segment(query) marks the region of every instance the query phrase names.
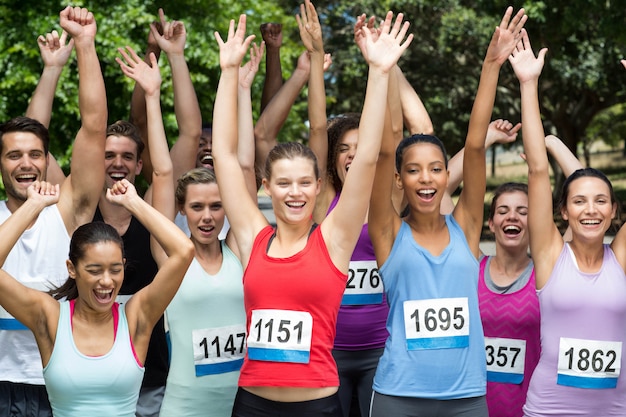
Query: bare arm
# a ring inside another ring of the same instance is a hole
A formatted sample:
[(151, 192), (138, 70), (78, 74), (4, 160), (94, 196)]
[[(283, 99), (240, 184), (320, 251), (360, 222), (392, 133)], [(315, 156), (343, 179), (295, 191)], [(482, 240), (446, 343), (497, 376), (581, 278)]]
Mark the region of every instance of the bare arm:
[(134, 187), (128, 180), (123, 179), (107, 190), (106, 198), (112, 203), (120, 205), (124, 207), (145, 226), (152, 236), (164, 250), (168, 257), (160, 267), (152, 282), (132, 296), (125, 306), (132, 341), (139, 357), (145, 357), (150, 337), (154, 326), (163, 313), (178, 289), (194, 255), (194, 247), (189, 238), (173, 223), (138, 196)]
[(174, 95), (174, 108), (179, 131), (179, 135), (170, 152), (174, 170), (173, 175), (174, 181), (187, 171), (195, 167), (202, 126), (202, 121), (200, 108), (184, 54), (185, 43), (187, 38), (184, 23), (179, 21), (166, 22), (162, 8), (159, 13), (163, 34), (159, 33), (155, 24), (151, 24), (151, 32), (160, 47), (167, 55), (172, 71)]
[[(4, 270), (0, 270), (0, 305), (16, 319), (33, 331), (42, 354), (42, 358), (46, 364), (52, 350), (58, 317), (58, 302), (46, 293), (24, 286)], [(37, 218), (39, 214), (44, 208), (57, 202), (59, 197), (59, 186), (44, 182), (34, 182), (28, 189), (28, 198), (9, 218), (0, 225), (0, 265), (4, 264), (11, 250), (23, 233)]]
[(250, 60), (244, 65), (239, 70), (238, 103), (238, 134), (239, 138), (238, 151), (238, 158), (240, 166), (244, 173), (249, 194), (256, 202), (257, 196), (257, 189), (255, 166), (255, 150), (254, 127), (252, 111), (251, 90), (252, 84), (255, 76), (258, 71), (260, 62), (262, 59), (265, 47), (263, 42), (260, 47), (254, 43), (250, 51)]
[[(62, 71), (70, 56), (73, 49), (74, 43), (73, 39), (67, 42), (67, 33), (63, 30), (60, 38), (57, 30), (51, 31), (53, 32), (38, 36), (37, 41), (44, 66), (40, 79), (31, 99), (25, 115), (29, 117), (37, 120), (48, 128), (50, 123), (55, 93)], [(49, 162), (47, 172), (47, 181), (56, 184), (61, 184), (65, 180), (65, 176), (55, 158), (49, 155)]]
[(266, 46), (266, 67), (264, 83), (261, 100), (261, 111), (262, 113), (268, 104), (281, 88), (283, 84), (282, 71), (280, 57), (280, 49), (282, 45), (282, 24), (278, 23), (265, 23), (260, 26), (262, 38)]
[(513, 9), (509, 7), (495, 31), (488, 48), (482, 68), (480, 80), (471, 115), (465, 145), (465, 154), (463, 160), (463, 178), (464, 186), (453, 214), (455, 218), (463, 230), (469, 245), (474, 254), (478, 258), (480, 253), (479, 244), (482, 229), (486, 183), (485, 139), (493, 108), (500, 69), (517, 44), (523, 26), (527, 18), (522, 8), (515, 16), (511, 17)]
[[(464, 148), (463, 148), (449, 160), (448, 167), (449, 177), (447, 190), (441, 206), (441, 213), (446, 214), (451, 213), (454, 209), (454, 205), (451, 196), (461, 183), (463, 175), (463, 170)], [(493, 121), (489, 125), (485, 141), (485, 147), (488, 148), (497, 143), (511, 143), (516, 140), (517, 134), (521, 127), (521, 123), (514, 125), (507, 120), (498, 119)]]
[(408, 129), (411, 134), (433, 134), (433, 126), (429, 115), (421, 99), (398, 66), (398, 79), (403, 120)]
[[(399, 13), (394, 23), (392, 13), (388, 12), (380, 28), (380, 33), (375, 42), (370, 31), (364, 29), (362, 35), (366, 37), (367, 45), (365, 57), (369, 65), (369, 73), (363, 110), (358, 132), (359, 138), (359, 145), (344, 184), (342, 192), (336, 207), (328, 216), (321, 225), (324, 237), (335, 265), (347, 269), (348, 263), (354, 249), (368, 209), (376, 165), (383, 135), (384, 116), (386, 112), (389, 75), (398, 60), (413, 38), (412, 34), (406, 36), (409, 26), (408, 22), (402, 22), (403, 15)], [(389, 194), (389, 206), (391, 200)]]
[(73, 144), (70, 180), (63, 183), (58, 207), (70, 235), (78, 226), (91, 221), (101, 194), (104, 181), (104, 154), (107, 120), (107, 103), (104, 82), (95, 46), (96, 24), (93, 14), (86, 9), (68, 7), (60, 13), (60, 25), (74, 39), (78, 65), (79, 87), (79, 106), (82, 124)]
[[(170, 220), (174, 220), (175, 212), (173, 170), (164, 129), (160, 101), (161, 76), (156, 57), (153, 53), (149, 54), (150, 64), (143, 62), (131, 47), (117, 49), (124, 59), (116, 58), (123, 73), (136, 82), (144, 93), (146, 106), (148, 140), (152, 149), (150, 155), (153, 168), (152, 175), (152, 191), (151, 200), (152, 206)], [(151, 237), (151, 245), (153, 257), (160, 267), (167, 259), (165, 253), (155, 240)]]
[[(268, 153), (277, 143), (276, 138), (286, 119), (292, 106), (299, 95), (303, 87), (308, 81), (310, 69), (308, 58), (304, 56), (308, 52), (304, 52), (298, 60), (298, 66), (291, 76), (282, 86), (265, 108), (261, 114), (254, 128), (255, 144), (255, 169), (257, 173), (262, 173)], [(260, 177), (257, 183), (257, 187), (260, 186)]]
[(216, 176), (223, 204), (231, 226), (231, 231), (235, 236), (244, 269), (247, 265), (253, 242), (259, 231), (268, 224), (266, 219), (258, 208), (255, 200), (248, 194), (245, 178), (238, 160), (238, 131), (237, 127), (238, 83), (239, 67), (252, 41), (254, 36), (245, 37), (246, 23), (246, 15), (240, 15), (236, 31), (234, 19), (230, 22), (227, 41), (223, 41), (219, 33), (215, 32), (215, 37), (220, 49), (220, 64), (222, 71), (219, 82), (214, 106), (213, 129), (215, 140), (213, 144), (213, 151)]
[(559, 138), (553, 135), (547, 135), (545, 138), (545, 142), (546, 148), (550, 155), (554, 158), (566, 177), (568, 177), (575, 171), (584, 167), (579, 160)]
[(530, 235), (530, 250), (535, 265), (537, 289), (541, 289), (546, 283), (551, 273), (553, 267), (563, 246), (563, 240), (553, 220), (553, 212), (552, 199), (545, 196), (551, 196), (551, 186), (549, 172), (549, 165), (545, 145), (545, 137), (539, 109), (538, 92), (538, 82), (544, 63), (544, 59), (547, 49), (542, 49), (536, 58), (533, 52), (525, 29), (522, 40), (509, 59), (520, 83), (522, 103), (522, 123), (524, 127), (523, 140), (528, 170), (529, 205), (528, 220)]

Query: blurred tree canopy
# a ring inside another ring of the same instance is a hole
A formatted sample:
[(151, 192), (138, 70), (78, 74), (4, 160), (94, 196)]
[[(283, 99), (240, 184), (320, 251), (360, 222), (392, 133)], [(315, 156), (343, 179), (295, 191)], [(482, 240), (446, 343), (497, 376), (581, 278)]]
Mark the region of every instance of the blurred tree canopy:
[[(586, 146), (598, 138), (616, 144), (625, 133), (626, 72), (618, 60), (626, 56), (626, 8), (622, 0), (563, 0), (527, 1), (473, 0), (320, 0), (315, 3), (326, 34), (326, 49), (333, 54), (333, 64), (326, 76), (329, 115), (361, 110), (368, 70), (352, 40), (355, 17), (360, 14), (383, 16), (386, 10), (403, 11), (416, 37), (399, 64), (423, 100), (433, 120), (436, 134), (443, 139), (452, 153), (462, 147), (483, 57), (490, 38), (507, 5), (525, 8), (529, 17), (526, 27), (536, 51), (546, 46), (549, 50), (540, 83), (541, 108), (547, 132), (556, 134), (574, 151), (580, 143)], [(124, 77), (114, 60), (117, 47), (129, 45), (138, 50), (145, 50), (149, 22), (156, 19), (158, 7), (164, 6), (167, 18), (184, 21), (188, 32), (186, 55), (205, 121), (210, 121), (219, 72), (218, 51), (213, 35), (214, 31), (226, 32), (228, 21), (242, 13), (248, 14), (248, 33), (255, 33), (260, 42), (259, 24), (269, 21), (283, 23), (284, 40), (281, 55), (284, 78), (289, 76), (301, 51), (295, 15), (299, 4), (290, 0), (243, 0), (236, 2), (221, 0), (176, 0), (164, 4), (151, 0), (101, 0), (74, 2), (94, 11), (98, 25), (97, 45), (107, 88), (110, 121), (127, 118), (132, 82)], [(24, 113), (42, 68), (36, 41), (37, 36), (58, 28), (58, 12), (65, 6), (63, 2), (23, 0), (19, 2), (0, 0), (0, 22), (4, 30), (0, 38), (0, 88), (0, 121)], [(64, 71), (57, 92), (51, 125), (52, 151), (66, 167), (71, 142), (78, 128), (76, 64), (74, 60)], [(511, 68), (507, 63), (502, 68), (494, 117), (520, 121), (519, 86)], [(306, 139), (306, 100), (299, 100), (290, 114), (279, 140)], [(176, 136), (170, 73), (164, 54), (160, 61), (164, 82), (162, 100), (168, 138), (173, 142)], [(264, 73), (263, 64), (253, 87), (253, 101), (257, 118)]]

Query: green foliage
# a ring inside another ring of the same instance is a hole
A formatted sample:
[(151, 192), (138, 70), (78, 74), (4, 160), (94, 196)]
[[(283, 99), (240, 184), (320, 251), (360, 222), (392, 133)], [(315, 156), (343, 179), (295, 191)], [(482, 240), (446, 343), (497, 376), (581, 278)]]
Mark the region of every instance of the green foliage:
[[(365, 0), (353, 1), (319, 0), (316, 4), (326, 35), (326, 49), (333, 54), (333, 64), (327, 75), (328, 115), (361, 110), (367, 78), (367, 67), (353, 41), (353, 26), (356, 16), (362, 13), (382, 17), (387, 10), (402, 11), (410, 22), (415, 39), (400, 63), (407, 77), (423, 99), (435, 126), (435, 130), (452, 153), (462, 147), (485, 51), (492, 33), (508, 3), (503, 1), (431, 0)], [(626, 101), (626, 75), (618, 60), (626, 55), (625, 8), (615, 0), (592, 2), (586, 0), (514, 1), (516, 7), (524, 6), (530, 18), (526, 25), (535, 49), (548, 46), (549, 51), (540, 87), (542, 109), (547, 131), (558, 134), (573, 150), (579, 142), (600, 139), (612, 144), (625, 134), (623, 105)], [(219, 73), (218, 52), (212, 32), (225, 33), (230, 19), (244, 13), (248, 14), (248, 33), (256, 33), (260, 42), (259, 24), (270, 21), (283, 23), (284, 40), (281, 56), (284, 77), (288, 78), (302, 49), (294, 16), (298, 11), (298, 3), (285, 0), (244, 0), (236, 2), (221, 0), (179, 0), (165, 4), (167, 18), (184, 21), (188, 32), (186, 55), (205, 121), (210, 121)], [(0, 41), (0, 89), (0, 121), (23, 113), (41, 72), (41, 64), (36, 43), (36, 36), (58, 27), (58, 12), (65, 6), (64, 2), (26, 0), (18, 2), (0, 0), (0, 23), (4, 29)], [(129, 45), (141, 51), (145, 48), (149, 22), (155, 20), (160, 3), (153, 0), (85, 0), (72, 3), (93, 9), (98, 23), (97, 45), (107, 88), (109, 121), (127, 118), (132, 82), (124, 77), (115, 62), (118, 47)], [(78, 127), (76, 63), (72, 62), (64, 71), (57, 92), (51, 125), (52, 151), (64, 167), (68, 166), (72, 140)], [(510, 66), (506, 63), (502, 69), (494, 116), (519, 122), (519, 86)], [(171, 76), (166, 57), (160, 59), (164, 82), (162, 104), (169, 142), (176, 140), (177, 132), (173, 111)], [(279, 137), (281, 141), (306, 138), (306, 102), (303, 97), (295, 105)], [(253, 87), (254, 114), (257, 118), (264, 73), (263, 64)]]

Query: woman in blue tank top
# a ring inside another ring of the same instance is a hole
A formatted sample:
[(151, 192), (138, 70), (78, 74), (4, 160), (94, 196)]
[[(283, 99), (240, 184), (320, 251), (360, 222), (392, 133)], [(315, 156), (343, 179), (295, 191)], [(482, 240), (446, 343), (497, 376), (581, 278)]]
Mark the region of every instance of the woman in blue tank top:
[(488, 413), (485, 399), (486, 371), (483, 334), (478, 308), (477, 289), (479, 242), (482, 229), (485, 186), (485, 138), (490, 120), (500, 68), (516, 45), (526, 18), (522, 9), (514, 17), (509, 7), (493, 36), (484, 60), (481, 77), (470, 120), (464, 155), (464, 188), (452, 215), (440, 215), (441, 203), (448, 181), (446, 152), (440, 139), (429, 135), (414, 135), (403, 140), (395, 152), (395, 185), (403, 190), (408, 206), (406, 217), (401, 218), (393, 208), (389, 183), (394, 175), (393, 145), (384, 140), (378, 162), (374, 187), (377, 191), (371, 198), (369, 217), (369, 230), (390, 307), (387, 325), (390, 334), (374, 380), (371, 416), (434, 415), (435, 411), (442, 416), (484, 416)]

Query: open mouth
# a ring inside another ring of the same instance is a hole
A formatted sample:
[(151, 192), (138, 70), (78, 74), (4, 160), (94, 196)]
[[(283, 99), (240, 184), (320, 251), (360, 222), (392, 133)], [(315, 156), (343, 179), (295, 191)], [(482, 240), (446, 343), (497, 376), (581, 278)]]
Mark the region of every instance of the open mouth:
[(505, 235), (510, 236), (516, 236), (520, 234), (522, 229), (517, 226), (513, 225), (508, 225), (503, 228)]
[(111, 289), (106, 290), (104, 289), (95, 289), (94, 292), (96, 298), (98, 302), (104, 303), (108, 303), (112, 300), (113, 290)]
[(286, 202), (286, 205), (290, 208), (298, 209), (304, 207), (305, 203), (300, 201), (298, 202)]
[(31, 174), (24, 174), (16, 175), (16, 181), (19, 183), (27, 183), (36, 181), (37, 177), (37, 175), (33, 173)]
[(201, 164), (206, 165), (213, 166), (213, 159), (211, 155), (207, 154), (203, 156), (202, 156), (200, 160)]
[(601, 222), (602, 221), (595, 219), (597, 220), (581, 220), (581, 224), (586, 225), (591, 225), (591, 226), (600, 224)]
[(436, 193), (436, 189), (423, 189), (425, 190), (421, 190), (417, 191), (417, 195), (423, 200), (428, 201), (430, 201), (434, 199)]
[(125, 178), (126, 178), (126, 174), (117, 172), (113, 173), (111, 173), (109, 174), (110, 178), (114, 180), (115, 181), (119, 181)]

